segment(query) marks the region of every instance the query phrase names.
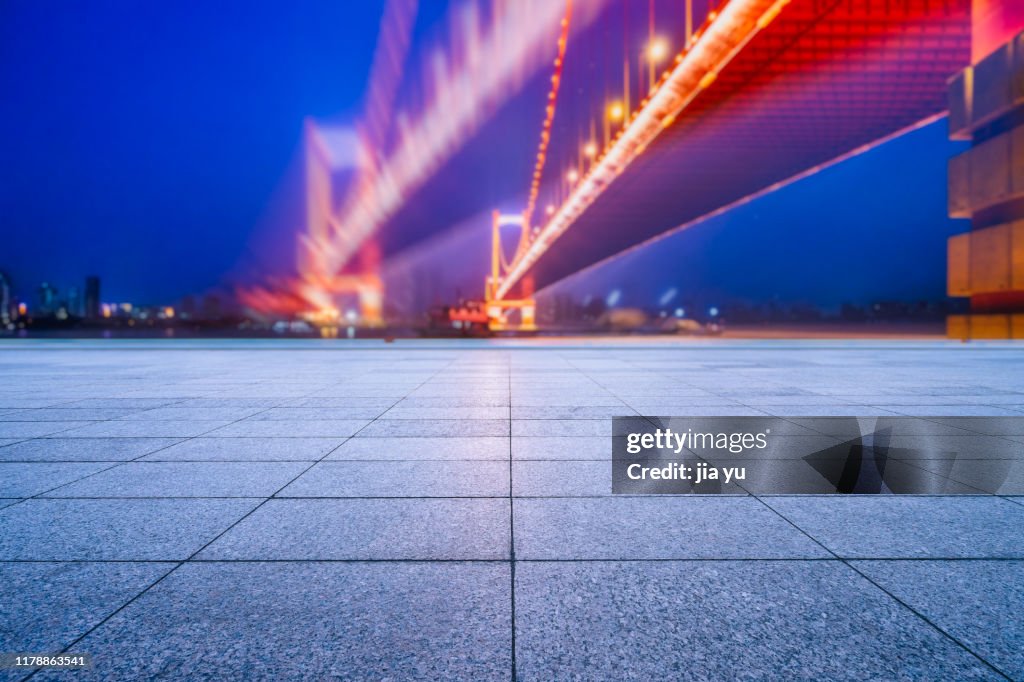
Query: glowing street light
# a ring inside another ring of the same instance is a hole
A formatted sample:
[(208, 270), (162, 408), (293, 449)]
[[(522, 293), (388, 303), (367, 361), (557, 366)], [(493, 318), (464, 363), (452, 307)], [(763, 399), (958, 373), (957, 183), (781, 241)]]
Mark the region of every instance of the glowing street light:
[(575, 183), (579, 178), (579, 172), (575, 169), (570, 169), (567, 174), (566, 177), (569, 183)]
[(551, 215), (553, 214), (555, 210), (555, 206), (550, 204), (546, 206), (546, 214), (550, 216)]
[(661, 62), (663, 60), (668, 56), (669, 52), (668, 42), (662, 38), (656, 38), (649, 43), (647, 51), (648, 59), (653, 63)]
[(618, 122), (623, 120), (625, 114), (624, 105), (620, 102), (615, 102), (608, 106), (607, 117), (613, 122)]
[(595, 142), (591, 141), (586, 144), (584, 148), (584, 154), (589, 158), (594, 158), (596, 155), (598, 150)]

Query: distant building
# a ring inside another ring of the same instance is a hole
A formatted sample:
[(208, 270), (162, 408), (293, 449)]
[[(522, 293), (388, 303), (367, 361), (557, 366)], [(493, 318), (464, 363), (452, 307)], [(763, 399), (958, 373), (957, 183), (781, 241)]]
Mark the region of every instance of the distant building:
[(38, 302), (39, 312), (44, 315), (53, 314), (56, 310), (58, 303), (57, 298), (58, 292), (57, 288), (47, 282), (43, 282), (39, 287), (38, 292)]
[(84, 312), (87, 319), (96, 319), (100, 317), (100, 281), (99, 277), (93, 276), (86, 277), (85, 288), (85, 299), (84, 297), (85, 308)]
[(0, 271), (0, 325), (7, 326), (12, 320), (14, 303), (12, 297), (12, 288), (9, 276)]
[(70, 316), (77, 317), (82, 317), (82, 301), (80, 289), (76, 286), (72, 286), (68, 291), (67, 300), (67, 311)]
[(1006, 1), (1000, 10), (980, 14), (976, 8), (973, 49), (975, 62), (950, 80), (949, 126), (951, 138), (970, 141), (970, 148), (949, 161), (948, 190), (950, 217), (970, 219), (970, 230), (948, 239), (948, 295), (969, 300), (969, 314), (951, 315), (947, 322), (947, 333), (952, 338), (1024, 339), (1024, 181), (1024, 32), (1010, 34), (1024, 25), (1024, 11), (1019, 3)]

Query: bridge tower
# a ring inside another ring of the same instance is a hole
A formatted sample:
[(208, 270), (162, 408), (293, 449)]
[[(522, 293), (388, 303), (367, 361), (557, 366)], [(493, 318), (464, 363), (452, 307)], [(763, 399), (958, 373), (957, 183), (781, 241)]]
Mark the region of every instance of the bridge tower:
[(970, 141), (970, 149), (949, 161), (949, 216), (970, 219), (970, 231), (950, 238), (948, 245), (948, 293), (952, 296), (970, 298), (970, 314), (950, 316), (947, 323), (947, 336), (962, 339), (1024, 339), (1024, 5), (1017, 0), (974, 0), (972, 11), (972, 59), (974, 63), (952, 78), (949, 85), (949, 125), (951, 138)]
[[(516, 299), (505, 298), (498, 295), (502, 280), (509, 264), (505, 261), (501, 238), (502, 227), (520, 227), (520, 233), (514, 261), (525, 247), (528, 239), (529, 229), (525, 214), (502, 214), (496, 210), (492, 214), (492, 238), (491, 271), (485, 282), (485, 310), (489, 320), (489, 328), (493, 331), (518, 331), (529, 332), (536, 331), (535, 315), (536, 305), (531, 292), (525, 294)], [(518, 324), (509, 323), (508, 313), (515, 310), (519, 311), (520, 320)]]

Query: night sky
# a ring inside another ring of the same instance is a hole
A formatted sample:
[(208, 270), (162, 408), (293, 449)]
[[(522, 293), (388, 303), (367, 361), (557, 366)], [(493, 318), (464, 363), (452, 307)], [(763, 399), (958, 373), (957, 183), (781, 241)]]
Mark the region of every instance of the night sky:
[[(24, 299), (45, 279), (64, 289), (94, 273), (103, 277), (103, 299), (160, 304), (287, 268), (301, 216), (301, 168), (299, 150), (304, 117), (350, 122), (359, 112), (384, 2), (218, 2), (214, 3), (40, 2), (10, 0), (0, 4), (0, 124), (5, 132), (0, 158), (0, 269), (9, 272)], [(944, 293), (945, 237), (962, 228), (945, 217), (945, 159), (956, 150), (940, 122), (663, 242), (566, 283), (572, 292), (602, 295), (628, 281), (625, 301), (642, 304), (674, 285), (701, 296), (831, 304), (846, 300), (940, 298)], [(417, 40), (443, 17), (446, 3), (421, 0)], [(522, 115), (537, 119), (536, 102), (527, 102)], [(533, 141), (514, 147), (531, 156)]]

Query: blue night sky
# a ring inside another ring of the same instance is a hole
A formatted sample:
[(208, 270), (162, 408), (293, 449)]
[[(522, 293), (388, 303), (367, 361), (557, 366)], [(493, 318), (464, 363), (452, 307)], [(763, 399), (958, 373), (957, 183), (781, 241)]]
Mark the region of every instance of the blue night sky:
[[(40, 282), (48, 279), (63, 290), (93, 273), (103, 277), (103, 299), (148, 303), (169, 302), (266, 271), (285, 270), (291, 265), (301, 174), (298, 153), (304, 117), (351, 121), (360, 107), (384, 2), (218, 2), (214, 3), (50, 2), (11, 0), (0, 4), (0, 124), (5, 132), (0, 154), (0, 267), (11, 274), (22, 297), (29, 299)], [(942, 121), (715, 220), (568, 282), (571, 290), (598, 294), (627, 280), (638, 304), (672, 285), (713, 296), (833, 303), (845, 300), (935, 298), (944, 295), (945, 237), (961, 228), (945, 217), (945, 160), (957, 148), (946, 140)], [(421, 1), (417, 40), (445, 14), (446, 2)], [(537, 103), (529, 101), (522, 115), (537, 119)], [(532, 156), (533, 139), (514, 148)]]

